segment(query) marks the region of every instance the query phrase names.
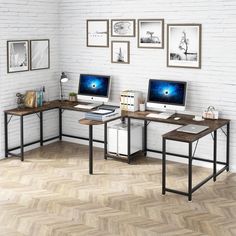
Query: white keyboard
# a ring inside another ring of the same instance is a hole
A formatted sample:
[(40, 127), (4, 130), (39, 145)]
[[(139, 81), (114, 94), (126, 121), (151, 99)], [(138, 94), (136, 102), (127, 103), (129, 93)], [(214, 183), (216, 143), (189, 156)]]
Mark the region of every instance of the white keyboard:
[(171, 117), (174, 113), (169, 113), (164, 112), (160, 113), (156, 114), (158, 113), (150, 113), (145, 117), (154, 118), (163, 119), (167, 119)]

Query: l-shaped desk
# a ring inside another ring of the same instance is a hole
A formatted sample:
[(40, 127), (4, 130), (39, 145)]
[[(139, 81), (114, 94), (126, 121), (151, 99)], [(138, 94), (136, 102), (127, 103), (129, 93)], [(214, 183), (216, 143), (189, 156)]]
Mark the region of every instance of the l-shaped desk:
[[(200, 187), (211, 179), (215, 181), (217, 176), (226, 170), (229, 171), (229, 160), (230, 138), (230, 120), (226, 119), (195, 121), (193, 120), (193, 116), (181, 114), (176, 115), (182, 119), (175, 121), (174, 116), (168, 119), (162, 119), (147, 117), (148, 111), (142, 112), (122, 112), (121, 116), (112, 119), (105, 122), (82, 119), (79, 121), (81, 124), (89, 126), (89, 138), (62, 133), (62, 114), (64, 110), (70, 110), (80, 112), (85, 112), (88, 110), (73, 107), (79, 103), (74, 102), (62, 101), (55, 100), (57, 101), (52, 101), (45, 104), (39, 108), (12, 109), (4, 111), (5, 143), (5, 157), (12, 156), (19, 156), (23, 162), (24, 160), (24, 147), (38, 143), (42, 146), (46, 142), (56, 139), (62, 140), (62, 136), (80, 139), (89, 141), (89, 173), (93, 175), (93, 142), (97, 142), (104, 143), (104, 158), (110, 157), (107, 151), (107, 123), (116, 120), (120, 118), (127, 119), (128, 128), (127, 151), (128, 155), (126, 156), (129, 164), (133, 157), (130, 153), (131, 127), (131, 120), (140, 120), (144, 122), (144, 132), (143, 139), (144, 143), (143, 152), (146, 157), (148, 151), (162, 154), (162, 194), (169, 192), (175, 193), (188, 196), (189, 201), (192, 199), (192, 193), (196, 191)], [(147, 127), (149, 122), (158, 122), (179, 125), (196, 124), (205, 125), (209, 127), (208, 129), (198, 134), (191, 134), (179, 132), (175, 130), (167, 133), (162, 136), (162, 150), (155, 150), (147, 148)], [(166, 187), (166, 155), (179, 157), (188, 159), (188, 191), (184, 192), (172, 189)], [(43, 137), (43, 111), (58, 109), (59, 113), (59, 135), (45, 140)], [(40, 139), (26, 144), (24, 142), (24, 117), (35, 114), (39, 117), (40, 125)], [(195, 160), (213, 163), (213, 173), (197, 185), (192, 188), (192, 161)], [(205, 159), (199, 157), (195, 157), (195, 152), (199, 139), (211, 134), (213, 138), (213, 160)], [(8, 126), (13, 115), (20, 117), (20, 145), (9, 149), (8, 140)], [(226, 162), (217, 161), (217, 133), (220, 128), (226, 136)], [(168, 152), (167, 149), (166, 144), (168, 140), (187, 143), (189, 148), (188, 155), (185, 155)], [(104, 125), (104, 141), (93, 139), (93, 125)], [(20, 148), (20, 155), (17, 155), (12, 152)], [(223, 165), (223, 168), (217, 171), (217, 164)], [(193, 143), (196, 142), (195, 148), (193, 153)], [(226, 132), (222, 129), (226, 125)]]

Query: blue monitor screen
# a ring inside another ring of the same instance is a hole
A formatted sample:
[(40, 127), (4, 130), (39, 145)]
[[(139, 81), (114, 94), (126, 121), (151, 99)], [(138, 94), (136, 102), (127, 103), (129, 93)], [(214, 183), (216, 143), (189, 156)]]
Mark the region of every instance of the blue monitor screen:
[(108, 97), (109, 93), (109, 90), (110, 76), (93, 75), (89, 75), (81, 74), (80, 77), (79, 89), (78, 93), (82, 95), (96, 96), (107, 97)]
[(149, 82), (149, 86), (148, 99), (150, 102), (154, 102), (166, 104), (180, 105), (184, 105), (185, 103), (186, 86), (186, 82), (173, 81), (157, 80), (150, 80)]

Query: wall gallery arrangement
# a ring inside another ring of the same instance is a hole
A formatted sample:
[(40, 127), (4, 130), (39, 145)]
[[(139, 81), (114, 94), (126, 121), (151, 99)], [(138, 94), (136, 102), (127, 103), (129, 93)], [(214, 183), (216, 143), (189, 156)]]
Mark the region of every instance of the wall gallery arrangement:
[[(167, 24), (167, 67), (193, 68), (201, 69), (201, 24)], [(138, 19), (138, 23), (137, 25), (138, 29), (137, 46), (139, 48), (160, 49), (164, 49), (164, 19)], [(109, 47), (109, 20), (97, 20), (92, 19), (87, 21), (87, 47)], [(111, 19), (111, 37), (135, 37), (136, 20), (132, 19)], [(111, 41), (111, 62), (113, 63), (130, 64), (130, 41)]]
[(50, 68), (50, 53), (49, 40), (47, 39), (40, 39), (38, 40), (17, 40), (7, 41), (7, 72), (10, 73), (21, 72), (26, 71), (33, 70), (46, 69)]

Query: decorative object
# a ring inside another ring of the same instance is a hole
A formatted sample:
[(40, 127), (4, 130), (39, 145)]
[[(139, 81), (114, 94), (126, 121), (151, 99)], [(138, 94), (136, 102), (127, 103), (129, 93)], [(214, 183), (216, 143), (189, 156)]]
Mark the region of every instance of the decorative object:
[(30, 43), (30, 54), (31, 62), (30, 69), (33, 70), (37, 70), (46, 69), (50, 68), (50, 43), (48, 39), (42, 39), (38, 40), (31, 40)]
[(68, 82), (69, 79), (68, 78), (66, 74), (64, 73), (66, 72), (62, 72), (60, 79), (60, 93), (61, 91), (60, 96), (60, 101), (63, 101), (64, 100), (62, 88), (62, 84)]
[(27, 91), (25, 96), (24, 103), (25, 107), (33, 108), (35, 107), (36, 97), (36, 92), (34, 91)]
[(27, 40), (17, 40), (13, 41), (7, 41), (7, 72), (10, 73), (28, 71), (29, 69), (29, 44)]
[(138, 47), (141, 48), (164, 49), (164, 19), (139, 19), (138, 22)]
[(25, 95), (20, 93), (16, 93), (17, 101), (17, 108), (19, 109), (24, 108), (24, 99)]
[(77, 100), (77, 94), (74, 92), (70, 92), (69, 95), (69, 101), (74, 102), (78, 101)]
[(109, 47), (109, 21), (107, 20), (87, 20), (87, 47)]
[(130, 42), (128, 41), (112, 41), (111, 44), (111, 62), (114, 63), (129, 64), (130, 62)]
[(170, 67), (194, 68), (201, 68), (201, 24), (168, 24), (167, 27), (167, 66)]
[(217, 119), (219, 118), (219, 111), (216, 110), (213, 106), (209, 106), (206, 111), (203, 112), (203, 118), (210, 119), (214, 119), (212, 120)]
[(111, 36), (114, 37), (135, 37), (135, 20), (127, 19), (114, 19), (112, 20), (111, 21)]

